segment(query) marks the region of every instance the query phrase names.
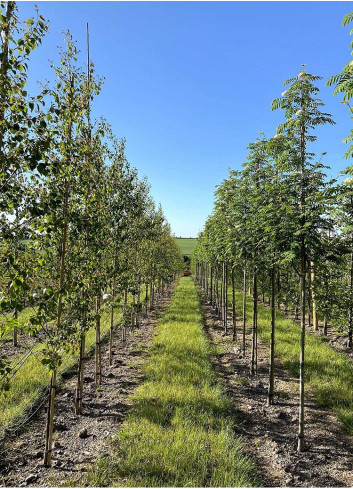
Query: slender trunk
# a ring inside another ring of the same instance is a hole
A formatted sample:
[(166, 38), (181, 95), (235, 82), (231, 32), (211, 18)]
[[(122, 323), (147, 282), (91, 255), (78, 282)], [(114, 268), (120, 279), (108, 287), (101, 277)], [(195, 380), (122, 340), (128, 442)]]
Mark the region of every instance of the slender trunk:
[[(112, 360), (113, 352), (112, 354), (113, 346), (113, 340), (114, 320), (114, 305), (112, 304), (111, 306), (110, 323), (109, 345), (109, 364), (112, 365)], [(113, 295), (113, 299), (114, 301), (114, 297)]]
[[(18, 346), (18, 330), (17, 326), (14, 326), (13, 333), (13, 346), (16, 347)], [(18, 311), (16, 310), (15, 309), (14, 314), (15, 324), (17, 324), (18, 316)]]
[(280, 296), (281, 290), (281, 281), (280, 272), (278, 269), (277, 276), (277, 309), (280, 310), (281, 304), (281, 294)]
[(237, 337), (236, 324), (236, 314), (235, 295), (235, 285), (234, 268), (234, 264), (232, 264), (231, 273), (232, 296), (232, 312), (233, 332), (233, 341), (236, 341)]
[[(300, 242), (300, 297), (301, 319), (300, 359), (300, 377), (299, 382), (300, 386), (299, 393), (300, 397), (299, 402), (299, 417), (298, 440), (297, 452), (302, 452), (304, 449), (304, 409), (305, 365), (305, 329), (306, 283), (306, 250), (305, 235), (302, 234)], [(302, 233), (306, 222), (306, 215), (305, 211), (306, 207), (305, 182), (305, 162), (306, 152), (305, 127), (303, 124), (300, 130), (301, 175), (300, 194), (300, 221)], [(302, 98), (302, 107), (303, 105), (303, 96)]]
[[(138, 329), (139, 325), (139, 315), (141, 299), (141, 287), (140, 282), (138, 286), (137, 301), (137, 307), (135, 319), (135, 325)], [(164, 284), (162, 284), (161, 292), (163, 296), (163, 292)]]
[(269, 377), (268, 400), (268, 406), (272, 405), (274, 401), (273, 396), (274, 398), (274, 360), (275, 338), (275, 278), (276, 280), (275, 273), (275, 268), (276, 267), (272, 266), (271, 273), (271, 326), (270, 349), (270, 358)]
[(247, 260), (245, 255), (244, 267), (243, 282), (243, 334), (243, 353), (245, 356), (246, 344), (246, 297), (247, 277)]
[[(136, 299), (135, 293), (133, 293), (132, 301), (131, 316), (131, 330), (135, 327), (136, 315), (135, 313)], [(158, 294), (158, 288), (157, 290), (157, 296)]]
[(298, 308), (296, 305), (295, 310), (295, 320), (298, 320), (299, 319), (298, 312)]
[[(348, 337), (348, 348), (352, 348), (353, 343), (352, 339), (353, 335), (353, 252), (352, 250), (350, 257), (350, 283), (349, 300), (350, 298), (349, 307), (349, 318)], [(352, 239), (352, 247), (353, 245), (353, 237)], [(350, 198), (353, 199), (353, 197)]]
[(218, 279), (218, 263), (216, 263), (215, 274), (215, 285), (216, 291), (215, 295), (216, 301), (216, 313), (218, 316), (219, 308), (219, 296)]
[[(59, 332), (60, 328), (62, 311), (62, 291), (64, 283), (65, 263), (67, 239), (67, 220), (68, 204), (69, 184), (67, 179), (65, 183), (64, 206), (63, 213), (64, 219), (63, 234), (61, 246), (60, 272), (59, 283), (59, 291), (57, 311), (56, 331)], [(49, 400), (46, 434), (44, 461), (44, 465), (47, 467), (51, 467), (52, 442), (53, 434), (53, 425), (55, 401), (56, 379), (56, 370), (54, 370), (51, 376), (51, 384)]]
[(227, 333), (227, 262), (223, 262), (223, 325), (225, 332), (226, 335)]
[(122, 333), (122, 342), (126, 342), (126, 321), (127, 303), (127, 291), (125, 288), (124, 292), (124, 296), (123, 311), (123, 319), (122, 324), (123, 322)]
[(213, 267), (211, 263), (210, 264), (210, 303), (212, 306), (213, 302)]
[(112, 354), (113, 342), (114, 322), (114, 310), (115, 290), (115, 280), (116, 258), (116, 254), (115, 254), (113, 266), (114, 274), (112, 285), (112, 302), (111, 306), (110, 323), (109, 347), (109, 364), (112, 365)]
[[(16, 347), (18, 346), (18, 327), (17, 329), (18, 312), (16, 308), (14, 312), (15, 325), (13, 331), (13, 346)], [(15, 243), (15, 251), (14, 253), (15, 263), (17, 263), (18, 255), (18, 242), (16, 238)], [(16, 226), (17, 226), (19, 222), (19, 218), (18, 209), (16, 209)]]
[(206, 262), (205, 265), (205, 282), (206, 290), (205, 288), (206, 296), (206, 301), (208, 301), (209, 297), (209, 271), (208, 262)]
[(54, 406), (55, 401), (56, 379), (56, 370), (54, 370), (51, 376), (50, 390), (49, 399), (49, 405), (47, 414), (46, 437), (45, 447), (44, 462), (45, 467), (51, 467), (52, 444), (53, 434), (53, 428)]
[(95, 381), (96, 385), (101, 385), (102, 372), (101, 351), (101, 343), (100, 320), (100, 299), (98, 296), (96, 299), (96, 338), (95, 361)]
[(223, 305), (223, 298), (224, 280), (224, 276), (223, 261), (222, 264), (222, 269), (221, 282), (220, 299), (219, 312), (219, 316), (222, 322), (223, 322), (223, 316), (224, 312)]
[(252, 344), (251, 367), (251, 375), (257, 374), (257, 310), (258, 302), (257, 304), (258, 299), (257, 280), (257, 268), (255, 265), (254, 269), (253, 280), (253, 307), (252, 330)]
[(83, 388), (84, 365), (85, 347), (85, 336), (83, 333), (80, 343), (80, 351), (78, 367), (77, 382), (76, 390), (75, 405), (75, 415), (82, 415), (82, 410), (83, 404), (82, 406)]
[(311, 322), (312, 317), (311, 310), (312, 303), (311, 298), (311, 291), (312, 287), (311, 280), (311, 268), (309, 265), (308, 270), (308, 289), (307, 293), (308, 297), (307, 296), (308, 312), (308, 325), (310, 329), (311, 324), (312, 320)]
[(316, 272), (315, 268), (315, 264), (313, 261), (311, 264), (311, 271), (312, 269), (311, 278), (311, 287), (312, 303), (313, 317), (313, 321), (314, 331), (318, 331), (318, 325), (317, 306), (316, 302), (315, 285), (315, 272)]
[(302, 242), (301, 258), (300, 269), (300, 298), (301, 327), (300, 350), (300, 381), (299, 379), (300, 387), (299, 414), (298, 446), (298, 452), (302, 452), (304, 449), (304, 382), (305, 348), (305, 294), (305, 252), (304, 243)]
[(146, 283), (145, 288), (145, 313), (147, 316), (148, 310), (148, 283)]

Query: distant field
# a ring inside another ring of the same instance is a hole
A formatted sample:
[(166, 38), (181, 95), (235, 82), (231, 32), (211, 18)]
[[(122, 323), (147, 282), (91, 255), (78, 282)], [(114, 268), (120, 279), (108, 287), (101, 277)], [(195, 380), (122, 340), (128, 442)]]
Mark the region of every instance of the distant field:
[(183, 255), (191, 255), (195, 247), (197, 240), (196, 238), (176, 238), (177, 243)]

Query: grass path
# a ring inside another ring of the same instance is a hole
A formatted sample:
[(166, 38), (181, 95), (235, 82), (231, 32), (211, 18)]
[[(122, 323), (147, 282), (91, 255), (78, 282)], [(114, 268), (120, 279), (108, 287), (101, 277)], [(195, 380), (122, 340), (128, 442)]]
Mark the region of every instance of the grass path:
[[(353, 364), (344, 353), (338, 353), (325, 342), (325, 340), (306, 333), (305, 368), (306, 380), (319, 403), (334, 410), (338, 418), (349, 431), (353, 434)], [(284, 317), (282, 312), (276, 310), (276, 333), (275, 356), (281, 360), (286, 368), (294, 375), (299, 376), (300, 334), (300, 327), (291, 320)], [(258, 335), (265, 343), (270, 344), (271, 310), (258, 304)], [(247, 297), (247, 326), (250, 327), (252, 314), (252, 299)], [(242, 305), (242, 292), (236, 291), (236, 310), (241, 317)], [(228, 300), (231, 301), (231, 289)], [(241, 326), (238, 321), (238, 331)]]
[(253, 463), (244, 455), (241, 443), (234, 435), (234, 413), (230, 402), (217, 380), (209, 359), (211, 346), (204, 333), (199, 301), (195, 285), (190, 277), (180, 278), (171, 304), (164, 314), (159, 324), (145, 372), (145, 381), (135, 392), (133, 406), (121, 431), (113, 444), (111, 455), (101, 460), (90, 473), (90, 485), (97, 486), (194, 487), (247, 487), (256, 485)]

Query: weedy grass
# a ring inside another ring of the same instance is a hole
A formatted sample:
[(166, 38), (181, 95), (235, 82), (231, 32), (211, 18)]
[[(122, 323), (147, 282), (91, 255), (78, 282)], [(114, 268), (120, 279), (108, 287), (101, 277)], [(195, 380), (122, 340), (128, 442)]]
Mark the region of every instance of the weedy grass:
[(180, 278), (171, 304), (159, 322), (150, 357), (145, 368), (145, 382), (135, 391), (132, 407), (122, 429), (113, 443), (111, 455), (101, 459), (89, 473), (89, 484), (95, 486), (162, 487), (250, 487), (257, 484), (253, 463), (244, 454), (242, 443), (234, 434), (235, 414), (231, 404), (217, 380), (210, 362), (211, 346), (204, 333), (198, 295), (191, 277)]
[[(48, 370), (41, 362), (42, 356), (41, 352), (42, 346), (39, 344), (35, 349), (34, 354), (29, 357), (11, 381), (9, 391), (4, 393), (0, 394), (0, 439), (8, 429), (14, 428), (24, 420), (28, 415), (32, 408), (40, 403), (49, 385), (50, 377)], [(71, 369), (77, 362), (78, 355), (73, 355), (67, 352), (63, 358), (62, 366), (59, 369), (59, 374), (58, 378), (59, 382), (63, 373)], [(108, 311), (102, 315), (101, 322), (101, 334), (102, 338), (107, 337), (110, 326), (110, 316)], [(95, 343), (95, 329), (91, 328), (87, 334), (86, 339), (86, 352), (94, 347)], [(116, 320), (120, 320), (121, 313), (116, 316)]]
[[(349, 431), (353, 433), (353, 364), (343, 353), (339, 353), (332, 349), (323, 339), (306, 333), (305, 362), (305, 375), (314, 395), (319, 403), (332, 409), (336, 412), (338, 418)], [(282, 312), (276, 310), (275, 354), (294, 376), (299, 376), (300, 333), (300, 327), (291, 320), (284, 317)], [(268, 308), (258, 305), (258, 334), (266, 343), (270, 344), (270, 327), (271, 323), (270, 312)], [(237, 291), (237, 311), (242, 311), (242, 293)], [(251, 319), (252, 307), (252, 300), (247, 298), (247, 317)]]

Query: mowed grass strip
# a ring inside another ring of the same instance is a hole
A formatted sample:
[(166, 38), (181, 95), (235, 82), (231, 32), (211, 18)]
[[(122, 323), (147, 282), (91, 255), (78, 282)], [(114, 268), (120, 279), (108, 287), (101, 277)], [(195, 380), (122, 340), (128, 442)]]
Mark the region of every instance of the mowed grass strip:
[(210, 362), (211, 346), (204, 333), (198, 295), (191, 277), (180, 278), (171, 304), (160, 321), (145, 371), (145, 381), (136, 391), (133, 398), (133, 405), (121, 431), (113, 443), (112, 452), (108, 457), (102, 458), (90, 473), (90, 485), (96, 486), (193, 487), (247, 487), (256, 485), (253, 464), (244, 454), (241, 442), (234, 435), (234, 413), (231, 403), (218, 383)]
[[(335, 411), (338, 418), (349, 431), (353, 434), (353, 364), (345, 354), (337, 352), (327, 344), (325, 340), (307, 333), (306, 337), (305, 360), (305, 375), (310, 387), (318, 402), (322, 405), (329, 407)], [(282, 312), (276, 310), (275, 356), (280, 359), (286, 368), (295, 376), (299, 377), (300, 333), (300, 327), (291, 320), (284, 317)], [(271, 324), (270, 309), (258, 304), (258, 333), (262, 340), (270, 345), (270, 332)], [(252, 299), (247, 297), (247, 309), (248, 327), (251, 323), (252, 305)], [(242, 307), (242, 293), (237, 291), (236, 295), (238, 315), (241, 315)], [(229, 301), (231, 301), (231, 291), (230, 289)]]

